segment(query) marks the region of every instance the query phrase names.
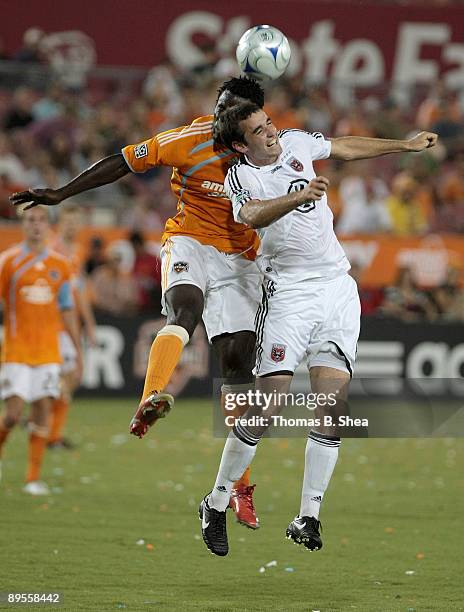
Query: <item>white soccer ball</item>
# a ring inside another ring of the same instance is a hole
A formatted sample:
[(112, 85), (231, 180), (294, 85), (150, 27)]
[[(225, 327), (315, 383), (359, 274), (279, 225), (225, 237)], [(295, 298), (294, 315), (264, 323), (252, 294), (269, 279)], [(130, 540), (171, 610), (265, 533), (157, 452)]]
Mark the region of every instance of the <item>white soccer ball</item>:
[(266, 78), (275, 79), (283, 74), (289, 63), (291, 55), (291, 49), (287, 38), (282, 32), (273, 26), (265, 25), (259, 25), (253, 27), (246, 31), (240, 39), (236, 51), (236, 55), (238, 63), (243, 73), (256, 78)]

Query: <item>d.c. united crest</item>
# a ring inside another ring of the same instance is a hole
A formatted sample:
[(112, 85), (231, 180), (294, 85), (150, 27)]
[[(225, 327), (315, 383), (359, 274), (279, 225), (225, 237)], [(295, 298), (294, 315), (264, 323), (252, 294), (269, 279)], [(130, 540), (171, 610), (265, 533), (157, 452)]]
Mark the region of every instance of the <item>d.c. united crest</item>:
[(303, 172), (304, 168), (303, 164), (297, 159), (295, 157), (291, 157), (287, 162), (287, 164), (291, 166), (294, 170), (298, 172)]
[(271, 354), (271, 358), (273, 361), (278, 363), (283, 361), (285, 357), (286, 351), (286, 345), (280, 344), (274, 344), (272, 345)]

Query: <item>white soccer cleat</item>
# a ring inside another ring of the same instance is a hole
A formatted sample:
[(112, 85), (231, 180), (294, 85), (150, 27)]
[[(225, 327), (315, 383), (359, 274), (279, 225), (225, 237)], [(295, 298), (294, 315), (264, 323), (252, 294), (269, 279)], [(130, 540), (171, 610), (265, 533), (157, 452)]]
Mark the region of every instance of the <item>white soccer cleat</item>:
[(50, 490), (48, 486), (45, 482), (41, 481), (29, 481), (23, 488), (23, 492), (27, 493), (34, 496), (41, 496), (50, 494)]

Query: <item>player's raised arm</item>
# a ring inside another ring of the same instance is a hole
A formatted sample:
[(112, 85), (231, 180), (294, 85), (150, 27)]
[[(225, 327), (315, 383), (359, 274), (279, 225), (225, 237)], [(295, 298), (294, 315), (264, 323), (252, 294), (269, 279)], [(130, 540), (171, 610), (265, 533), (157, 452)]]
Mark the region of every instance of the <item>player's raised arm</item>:
[(410, 139), (398, 140), (350, 136), (331, 139), (331, 158), (348, 161), (353, 160), (371, 158), (391, 153), (410, 152), (420, 152), (435, 145), (438, 138), (437, 134), (429, 132), (421, 132)]
[(14, 193), (9, 198), (13, 205), (19, 205), (27, 203), (25, 210), (38, 205), (46, 205), (51, 206), (56, 205), (68, 198), (83, 192), (115, 181), (129, 173), (130, 169), (122, 154), (120, 153), (102, 159), (84, 171), (64, 186), (58, 189), (30, 189), (26, 191)]
[(329, 185), (329, 180), (323, 176), (318, 176), (311, 181), (303, 190), (290, 193), (277, 198), (265, 200), (249, 200), (241, 206), (238, 217), (240, 221), (256, 229), (265, 227), (276, 221), (286, 214), (306, 203), (320, 200), (326, 191)]

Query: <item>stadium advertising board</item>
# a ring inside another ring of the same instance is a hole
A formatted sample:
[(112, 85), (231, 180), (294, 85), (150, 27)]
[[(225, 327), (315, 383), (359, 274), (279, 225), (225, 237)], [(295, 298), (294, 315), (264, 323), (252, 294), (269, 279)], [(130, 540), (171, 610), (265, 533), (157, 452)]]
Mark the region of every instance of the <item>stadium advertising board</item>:
[[(438, 397), (464, 397), (464, 345), (461, 327), (457, 324), (407, 324), (384, 319), (366, 318), (363, 322), (357, 357), (356, 379), (383, 379), (385, 384), (376, 386), (376, 391), (382, 394), (393, 394), (400, 389), (398, 383), (405, 378), (425, 381), (424, 393)], [(99, 318), (97, 332), (98, 346), (87, 350), (81, 395), (138, 395), (143, 385), (146, 364), (153, 335), (163, 324), (163, 319), (154, 320), (141, 317), (127, 319)], [(173, 378), (169, 391), (177, 396), (211, 396), (213, 378), (218, 374), (216, 365), (209, 349), (204, 331), (200, 325), (183, 355), (181, 363)], [(296, 378), (296, 388), (304, 391), (307, 387), (307, 376), (305, 368), (301, 367)], [(365, 393), (358, 384), (352, 384), (352, 393)]]
[(251, 3), (239, 0), (234, 3), (199, 1), (194, 4), (188, 1), (147, 3), (138, 0), (115, 7), (111, 0), (100, 0), (97, 12), (88, 0), (75, 4), (63, 3), (58, 5), (52, 0), (43, 0), (39, 3), (30, 3), (26, 12), (20, 3), (9, 4), (2, 34), (8, 51), (12, 53), (19, 48), (24, 31), (31, 26), (42, 28), (48, 35), (46, 50), (51, 63), (58, 68), (68, 65), (87, 68), (94, 64), (137, 66), (154, 66), (167, 56), (179, 66), (190, 67), (205, 62), (204, 48), (209, 45), (226, 55), (230, 55), (242, 33), (252, 25), (266, 20), (283, 30), (291, 41), (293, 50), (289, 74), (301, 73), (310, 81), (321, 81), (329, 77), (339, 82), (346, 82), (353, 86), (374, 87), (391, 80), (401, 84), (432, 83), (441, 75), (449, 87), (458, 88), (464, 85), (464, 46), (460, 30), (464, 17), (464, 7), (450, 6), (444, 11), (437, 7), (378, 6), (374, 3), (352, 4), (284, 0), (269, 2), (261, 0)]

